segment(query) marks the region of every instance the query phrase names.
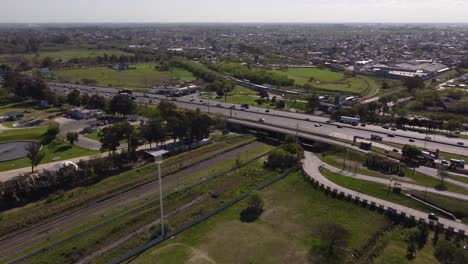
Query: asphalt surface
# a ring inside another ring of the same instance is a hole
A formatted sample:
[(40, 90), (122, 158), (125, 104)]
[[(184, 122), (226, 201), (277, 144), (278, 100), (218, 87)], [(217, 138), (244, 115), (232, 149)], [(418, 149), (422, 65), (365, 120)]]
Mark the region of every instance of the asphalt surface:
[[(414, 216), (416, 220), (421, 219), (428, 223), (437, 224), (433, 221), (429, 220), (427, 213), (391, 202), (384, 200), (349, 189), (343, 187), (338, 185), (324, 177), (319, 170), (321, 163), (320, 159), (310, 152), (305, 152), (305, 158), (303, 161), (303, 169), (309, 177), (330, 188), (331, 190), (336, 189), (338, 193), (343, 192), (345, 196), (359, 197), (360, 201), (366, 200), (368, 204), (374, 202), (377, 208), (381, 204), (385, 210), (392, 209), (400, 214), (404, 212), (406, 216)], [(455, 232), (463, 230), (465, 234), (468, 233), (468, 225), (454, 221), (439, 217), (438, 223), (442, 224), (446, 227), (453, 227)]]
[[(19, 231), (13, 234), (9, 234), (0, 238), (0, 261), (58, 236), (78, 227), (94, 221), (108, 215), (134, 205), (149, 198), (157, 196), (159, 183), (155, 181), (148, 183), (118, 194), (107, 199), (102, 199), (101, 202), (93, 203), (84, 208), (82, 208), (25, 230)], [(180, 186), (181, 184), (176, 185), (172, 184), (175, 181), (180, 180), (195, 173), (205, 170), (223, 161), (237, 157), (238, 155), (256, 147), (261, 143), (255, 142), (248, 145), (234, 149), (221, 155), (200, 163), (196, 165), (172, 174), (163, 177), (162, 181), (164, 193), (170, 191)]]
[[(456, 138), (450, 138), (442, 135), (424, 134), (416, 132), (399, 130), (393, 131), (374, 125), (368, 125), (364, 127), (341, 124), (342, 128), (338, 128), (336, 123), (331, 124), (327, 124), (328, 118), (304, 114), (261, 108), (252, 106), (245, 110), (241, 110), (240, 105), (207, 100), (198, 98), (195, 94), (177, 98), (172, 102), (182, 108), (195, 109), (199, 109), (202, 111), (221, 114), (235, 118), (240, 118), (253, 121), (257, 121), (264, 118), (264, 124), (275, 124), (295, 128), (297, 127), (325, 135), (330, 135), (335, 137), (349, 140), (353, 140), (354, 136), (369, 138), (372, 134), (384, 137), (386, 141), (401, 144), (412, 144), (430, 149), (439, 149), (442, 151), (462, 155), (468, 155), (468, 139)], [(121, 89), (90, 86), (50, 83), (51, 88), (56, 91), (62, 93), (67, 93), (75, 89), (79, 89), (81, 93), (98, 94), (110, 99)], [(149, 105), (158, 103), (162, 99), (168, 99), (164, 96), (146, 92), (134, 91), (132, 95), (136, 97), (136, 103)], [(322, 127), (315, 127), (316, 122), (322, 124)], [(426, 136), (431, 137), (431, 140), (425, 140)], [(410, 138), (416, 142), (408, 142)], [(463, 142), (463, 146), (458, 145), (459, 142)], [(395, 137), (389, 137), (388, 134), (392, 134)], [(229, 109), (234, 106), (236, 109)], [(155, 101), (150, 104), (150, 100)]]

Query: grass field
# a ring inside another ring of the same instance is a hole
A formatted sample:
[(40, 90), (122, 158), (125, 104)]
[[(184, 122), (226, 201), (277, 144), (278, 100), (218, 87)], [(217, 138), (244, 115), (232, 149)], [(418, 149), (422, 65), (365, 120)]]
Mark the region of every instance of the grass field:
[(361, 76), (351, 77), (347, 77), (341, 72), (337, 72), (326, 69), (310, 68), (290, 68), (285, 70), (275, 70), (274, 72), (288, 76), (288, 78), (294, 79), (296, 84), (303, 85), (308, 83), (318, 90), (334, 92), (342, 92), (364, 96), (376, 94), (378, 91), (378, 87), (376, 82), (370, 78)]
[[(260, 104), (256, 101), (259, 97), (256, 92), (248, 88), (240, 86), (236, 86), (232, 91), (228, 93), (226, 100), (227, 103), (242, 104), (247, 104), (251, 106), (256, 106), (265, 108), (269, 108), (271, 109), (276, 108), (276, 104), (269, 101), (263, 102), (265, 103)], [(293, 108), (299, 112), (303, 111), (305, 108), (305, 103), (298, 101), (295, 102), (290, 100), (284, 100), (286, 104), (285, 109), (289, 109)], [(224, 103), (225, 99), (224, 97), (220, 98), (216, 98), (215, 94), (210, 93), (203, 95), (203, 98), (218, 101)]]
[(305, 181), (300, 173), (293, 173), (261, 192), (265, 203), (264, 211), (258, 220), (252, 223), (244, 223), (239, 220), (239, 213), (245, 205), (243, 201), (165, 242), (148, 250), (130, 263), (153, 263), (156, 258), (161, 263), (308, 263), (307, 254), (311, 247), (319, 242), (317, 234), (320, 223), (336, 222), (348, 230), (351, 234), (350, 250), (356, 250), (363, 246), (372, 235), (389, 224), (388, 220), (383, 216), (346, 202), (332, 199), (321, 192), (314, 189), (309, 183)]
[[(78, 146), (63, 142), (58, 139), (50, 144), (43, 146), (42, 151), (45, 155), (41, 163), (42, 164), (57, 161), (97, 154), (100, 153), (99, 151), (82, 148)], [(22, 158), (11, 161), (0, 162), (0, 171), (5, 171), (10, 170), (27, 167), (31, 166), (29, 159), (25, 158)]]
[(384, 263), (395, 264), (437, 264), (439, 263), (435, 257), (433, 256), (434, 248), (431, 242), (431, 238), (432, 232), (431, 232), (428, 240), (424, 247), (416, 253), (416, 257), (411, 260), (406, 259), (407, 246), (405, 233), (405, 229), (398, 229), (385, 234), (383, 240), (387, 243), (381, 255), (374, 259), (373, 264), (380, 264)]
[[(180, 214), (170, 217), (168, 216), (167, 224), (169, 229), (176, 228), (190, 221), (198, 215), (212, 210), (238, 195), (250, 190), (261, 183), (271, 178), (278, 173), (264, 169), (262, 163), (257, 161), (230, 172), (225, 173), (220, 177), (211, 179), (198, 185), (192, 186), (182, 191), (176, 192), (165, 198), (165, 208), (166, 212), (171, 212), (185, 204), (200, 198), (200, 196), (205, 197), (202, 201), (186, 209)], [(154, 205), (133, 213), (97, 229), (66, 242), (26, 262), (35, 263), (45, 261), (49, 263), (75, 263), (76, 261), (104, 245), (110, 243), (140, 227), (154, 221), (155, 211)], [(219, 199), (207, 197), (207, 193), (220, 193)], [(157, 200), (157, 195), (147, 200)], [(141, 238), (137, 238), (137, 242), (141, 243)], [(83, 230), (80, 226), (78, 229)]]
[(172, 68), (168, 71), (162, 72), (153, 69), (156, 64), (146, 63), (131, 65), (137, 68), (124, 71), (119, 71), (105, 67), (94, 67), (71, 69), (53, 71), (51, 74), (52, 77), (57, 77), (67, 82), (78, 82), (84, 79), (88, 79), (97, 81), (97, 84), (101, 85), (118, 87), (143, 88), (152, 87), (172, 80), (190, 81), (195, 79), (191, 73), (185, 70), (176, 68)]
[(126, 55), (128, 56), (133, 54), (131, 54), (123, 51), (111, 49), (110, 50), (106, 50), (90, 49), (92, 50), (84, 49), (65, 49), (67, 50), (55, 51), (45, 51), (37, 53), (30, 53), (8, 54), (0, 54), (0, 62), (9, 63), (13, 64), (17, 61), (19, 61), (24, 58), (32, 60), (37, 60), (39, 61), (47, 57), (49, 57), (55, 60), (60, 60), (67, 61), (73, 58), (82, 58), (102, 56), (106, 54), (110, 56), (114, 54), (115, 56)]

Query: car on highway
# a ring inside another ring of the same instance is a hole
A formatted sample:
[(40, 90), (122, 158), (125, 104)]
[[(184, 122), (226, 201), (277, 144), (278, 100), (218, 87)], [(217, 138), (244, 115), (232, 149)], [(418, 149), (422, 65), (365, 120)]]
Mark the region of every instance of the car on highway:
[(365, 123), (361, 123), (360, 126), (362, 127), (366, 127), (366, 124)]
[(388, 137), (395, 137), (395, 135), (391, 133), (387, 134)]
[(389, 129), (390, 126), (387, 124), (386, 124), (382, 126), (382, 128), (387, 129)]
[(464, 144), (464, 142), (460, 142), (462, 141), (458, 142), (457, 141), (457, 145), (463, 146)]
[(237, 106), (234, 105), (230, 106), (230, 109), (236, 109), (236, 107)]
[(243, 104), (242, 103), (241, 108), (248, 109), (249, 109), (249, 105), (247, 104)]
[(415, 142), (415, 140), (413, 139), (409, 139), (409, 142)]
[(337, 128), (343, 128), (343, 126), (341, 125), (337, 125)]
[(171, 98), (171, 101), (177, 101), (177, 99), (175, 98)]
[(305, 121), (311, 121), (310, 118), (305, 118)]
[(264, 111), (267, 113), (269, 113), (271, 111), (268, 109)]
[(258, 122), (263, 123), (265, 122), (265, 119), (264, 118), (260, 118), (259, 117)]
[(218, 107), (222, 107), (223, 106), (219, 103), (215, 105)]
[(331, 120), (327, 120), (326, 123), (329, 124), (333, 122)]
[(393, 147), (392, 151), (398, 153), (400, 151), (398, 149), (394, 148)]
[(198, 101), (201, 103), (203, 103), (203, 100)]
[(425, 140), (430, 141), (433, 139), (429, 136), (427, 136), (426, 135)]
[(322, 127), (322, 125), (318, 123), (315, 123), (314, 126), (317, 127)]
[(195, 101), (195, 99), (191, 99), (188, 101), (193, 102)]
[(150, 98), (149, 103), (154, 103), (156, 101), (152, 99), (151, 100)]
[(394, 128), (391, 128), (392, 131), (396, 131), (398, 129)]

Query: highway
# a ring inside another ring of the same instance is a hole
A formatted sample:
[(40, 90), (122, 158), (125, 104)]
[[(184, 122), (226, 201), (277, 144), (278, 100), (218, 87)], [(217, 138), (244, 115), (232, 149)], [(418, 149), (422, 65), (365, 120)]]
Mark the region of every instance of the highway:
[[(338, 124), (343, 128), (339, 128), (337, 123), (332, 123), (328, 124), (329, 118), (304, 114), (256, 107), (251, 106), (247, 109), (241, 110), (240, 105), (200, 99), (195, 95), (181, 97), (173, 99), (160, 95), (148, 92), (133, 91), (137, 103), (145, 105), (155, 105), (162, 99), (168, 99), (180, 107), (190, 109), (199, 109), (206, 112), (247, 120), (256, 121), (263, 119), (265, 124), (274, 124), (311, 131), (311, 132), (348, 140), (353, 140), (354, 136), (358, 136), (368, 138), (373, 134), (382, 136), (388, 142), (402, 144), (412, 144), (433, 150), (438, 149), (445, 152), (461, 155), (468, 155), (468, 139), (456, 138), (450, 138), (442, 135), (424, 134), (418, 132), (398, 130), (394, 131), (374, 125), (366, 125), (366, 127)], [(103, 87), (63, 84), (49, 83), (50, 87), (54, 90), (60, 93), (67, 93), (75, 89), (91, 94), (95, 93), (105, 97), (106, 99), (110, 99), (121, 89)], [(426, 136), (431, 137), (431, 140), (425, 140)], [(316, 123), (322, 125), (321, 127), (316, 127)], [(463, 146), (458, 145), (459, 142), (463, 142)], [(408, 142), (411, 138), (415, 142)], [(230, 108), (235, 106), (235, 110)], [(388, 136), (390, 133), (393, 137)]]

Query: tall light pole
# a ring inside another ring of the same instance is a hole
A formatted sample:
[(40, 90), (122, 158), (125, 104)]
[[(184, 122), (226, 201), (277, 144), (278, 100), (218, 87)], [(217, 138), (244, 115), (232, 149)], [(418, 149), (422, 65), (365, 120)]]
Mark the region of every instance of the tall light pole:
[(162, 162), (162, 158), (163, 154), (167, 153), (169, 151), (163, 150), (158, 150), (154, 151), (146, 151), (149, 155), (153, 156), (156, 164), (157, 164), (157, 170), (159, 185), (159, 190), (160, 210), (161, 234), (163, 238), (165, 236), (164, 219), (163, 203), (162, 182), (161, 173), (161, 169), (160, 165)]

